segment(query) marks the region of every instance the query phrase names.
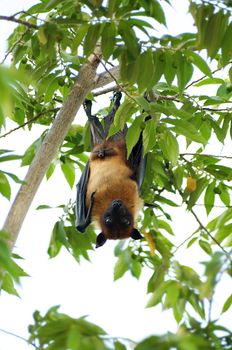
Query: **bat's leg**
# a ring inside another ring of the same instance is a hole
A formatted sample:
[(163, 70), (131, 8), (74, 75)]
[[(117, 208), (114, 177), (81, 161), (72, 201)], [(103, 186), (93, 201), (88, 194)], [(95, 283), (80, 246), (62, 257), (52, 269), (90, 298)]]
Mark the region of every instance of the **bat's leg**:
[(114, 93), (113, 99), (114, 103), (112, 109), (112, 111), (104, 118), (104, 122), (106, 134), (107, 135), (109, 131), (110, 127), (113, 122), (115, 114), (120, 105), (120, 101), (122, 96), (122, 93), (118, 91)]
[(91, 113), (92, 107), (92, 101), (86, 99), (83, 104), (86, 114), (90, 123), (91, 137), (91, 147), (95, 146), (94, 145), (102, 143), (102, 142), (105, 137), (105, 133), (102, 125), (97, 117)]
[(91, 119), (92, 113), (91, 115), (92, 105), (92, 101), (87, 99), (86, 99), (83, 104), (84, 109), (89, 120), (90, 117)]
[(122, 93), (118, 91), (116, 92), (115, 92), (113, 97), (114, 103), (112, 111), (115, 112), (117, 112), (115, 111), (119, 108), (121, 99), (122, 97)]

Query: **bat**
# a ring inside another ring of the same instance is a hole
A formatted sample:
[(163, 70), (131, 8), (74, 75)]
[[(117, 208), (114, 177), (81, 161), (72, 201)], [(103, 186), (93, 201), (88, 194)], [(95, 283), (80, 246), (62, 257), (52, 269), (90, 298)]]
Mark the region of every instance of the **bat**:
[(112, 110), (104, 119), (102, 124), (96, 116), (91, 113), (92, 102), (89, 100), (85, 100), (84, 107), (90, 124), (91, 142), (91, 154), (85, 168), (77, 185), (77, 192), (75, 212), (76, 216), (76, 227), (78, 231), (84, 232), (88, 225), (92, 222), (96, 228), (100, 228), (101, 232), (97, 235), (96, 246), (97, 248), (103, 245), (107, 239), (124, 239), (130, 237), (137, 240), (142, 238), (140, 232), (134, 227), (138, 213), (144, 203), (140, 197), (140, 190), (143, 180), (145, 171), (146, 159), (143, 155), (142, 138), (142, 132), (128, 159), (127, 160), (126, 140), (127, 126), (121, 131), (112, 136), (107, 137), (110, 127), (114, 120), (115, 113), (120, 105), (121, 95), (121, 91), (114, 94), (114, 102)]

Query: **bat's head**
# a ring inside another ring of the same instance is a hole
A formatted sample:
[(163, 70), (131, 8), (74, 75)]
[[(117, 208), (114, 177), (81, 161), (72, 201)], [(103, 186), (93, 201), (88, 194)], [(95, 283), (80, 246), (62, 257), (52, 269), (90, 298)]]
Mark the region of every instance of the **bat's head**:
[(123, 201), (119, 199), (114, 199), (111, 203), (101, 218), (101, 222), (102, 232), (98, 235), (96, 247), (100, 247), (105, 243), (107, 239), (122, 239), (130, 237), (134, 239), (138, 239), (142, 238), (142, 237), (138, 230), (134, 228), (134, 219), (132, 214), (123, 202)]

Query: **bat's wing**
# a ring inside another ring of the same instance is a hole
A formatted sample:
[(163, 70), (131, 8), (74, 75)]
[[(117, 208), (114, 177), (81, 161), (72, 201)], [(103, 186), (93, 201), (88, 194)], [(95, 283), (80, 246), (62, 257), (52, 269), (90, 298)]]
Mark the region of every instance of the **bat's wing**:
[(101, 144), (106, 135), (103, 127), (98, 118), (94, 115), (92, 115), (91, 111), (92, 105), (92, 101), (90, 100), (85, 100), (83, 105), (88, 118), (90, 124), (91, 140), (91, 149), (95, 146), (93, 145)]
[(87, 210), (86, 205), (86, 194), (90, 170), (89, 163), (88, 161), (85, 168), (77, 185), (76, 205), (75, 209), (76, 219), (76, 227), (78, 231), (83, 232), (84, 232), (88, 225), (90, 224), (91, 220), (91, 212), (94, 198), (93, 197), (94, 193), (91, 198), (91, 203), (89, 208)]
[(142, 185), (145, 173), (147, 158), (147, 156), (143, 156), (143, 148), (142, 137), (142, 133), (141, 133), (138, 141), (134, 147), (133, 148), (128, 160), (128, 164), (133, 171), (133, 175), (132, 177), (137, 183), (140, 191)]

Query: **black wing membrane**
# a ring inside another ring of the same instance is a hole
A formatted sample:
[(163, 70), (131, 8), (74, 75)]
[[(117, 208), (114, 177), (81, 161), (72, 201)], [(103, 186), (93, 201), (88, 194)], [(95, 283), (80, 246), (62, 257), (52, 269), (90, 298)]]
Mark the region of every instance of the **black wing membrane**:
[(86, 204), (86, 194), (88, 182), (90, 172), (89, 161), (86, 165), (86, 166), (76, 187), (77, 191), (76, 198), (76, 205), (75, 209), (76, 221), (76, 227), (78, 231), (83, 232), (84, 232), (86, 228), (87, 228), (91, 221), (91, 206), (87, 211)]
[(143, 150), (142, 135), (142, 131), (139, 138), (139, 139), (135, 146), (133, 148), (129, 157), (128, 161), (129, 167), (133, 170), (133, 174), (132, 179), (135, 180), (138, 185), (139, 190), (140, 190), (142, 185), (145, 173), (147, 158), (147, 156), (143, 156)]

